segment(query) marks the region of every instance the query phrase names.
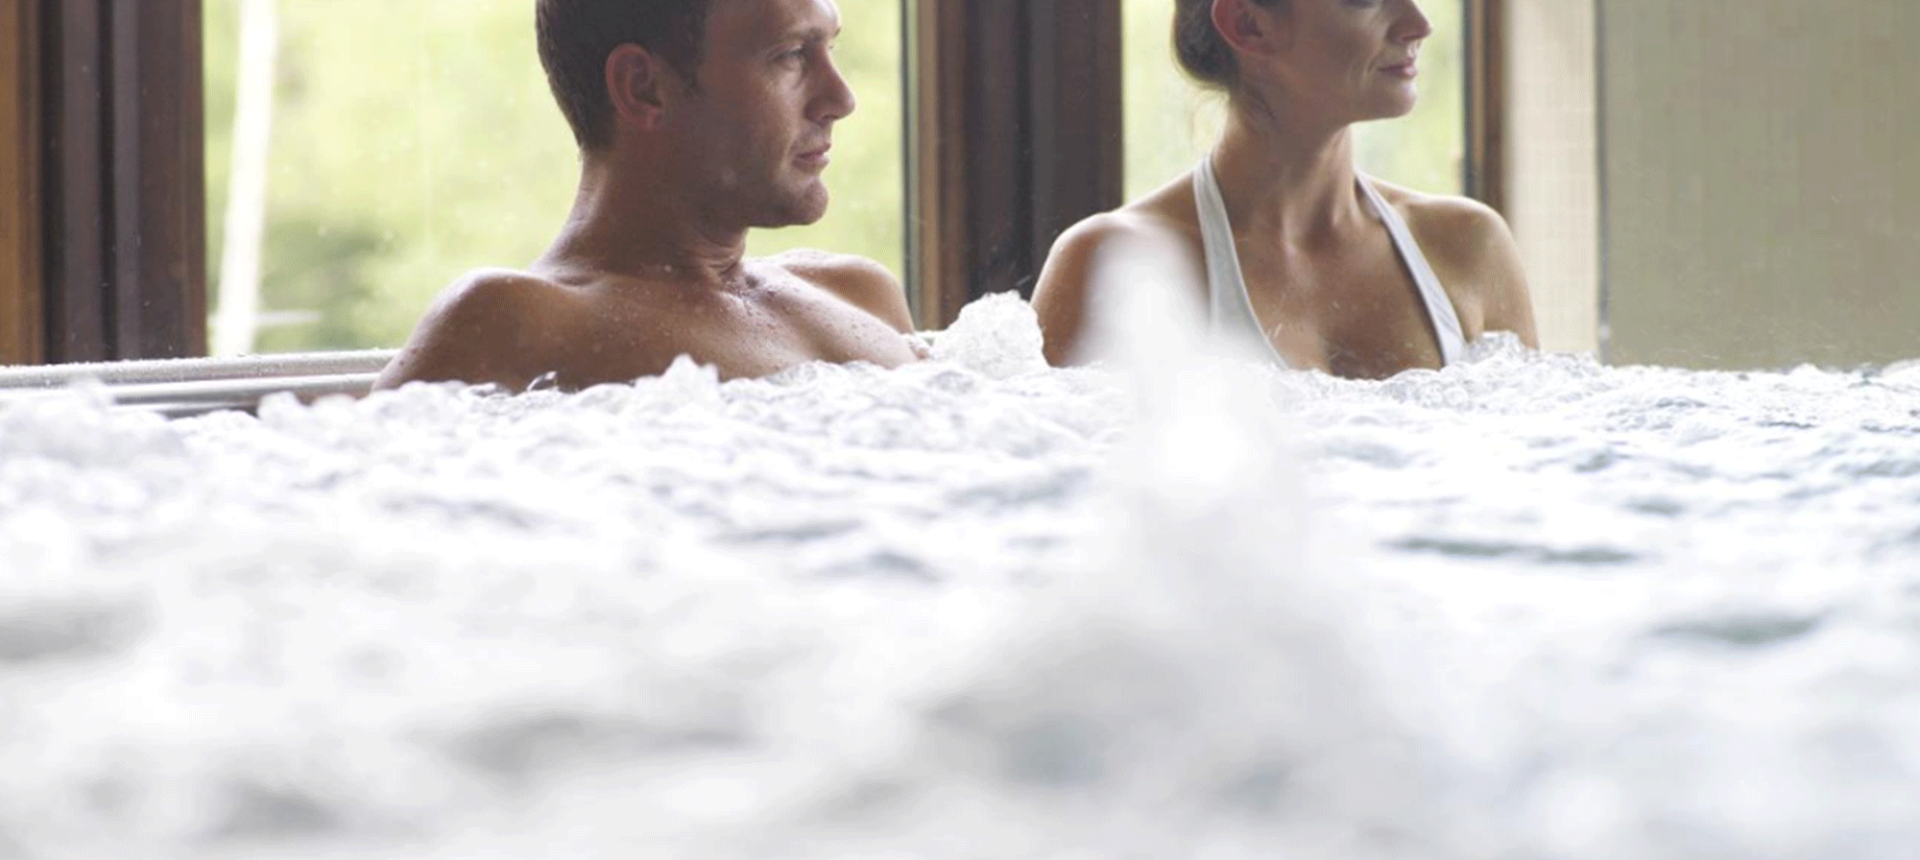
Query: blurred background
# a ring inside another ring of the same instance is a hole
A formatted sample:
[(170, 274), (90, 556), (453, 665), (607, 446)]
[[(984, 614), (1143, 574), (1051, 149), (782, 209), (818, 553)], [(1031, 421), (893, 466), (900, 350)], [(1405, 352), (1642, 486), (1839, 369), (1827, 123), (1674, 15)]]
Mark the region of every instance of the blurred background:
[[(525, 265), (545, 247), (571, 202), (577, 157), (534, 54), (531, 0), (151, 0), (117, 3), (0, 0), (0, 364), (397, 346), (435, 293), (473, 267)], [(1907, 0), (1695, 0), (1424, 0), (1436, 31), (1424, 52), (1423, 103), (1414, 115), (1361, 129), (1361, 166), (1382, 178), (1432, 192), (1472, 194), (1505, 214), (1524, 253), (1546, 347), (1610, 361), (1704, 368), (1854, 367), (1920, 357), (1920, 158), (1911, 142), (1920, 136), (1920, 59), (1899, 42), (1920, 27), (1920, 5)], [(870, 256), (900, 273), (924, 328), (939, 328), (972, 296), (1028, 286), (1053, 236), (1074, 220), (1136, 196), (1191, 167), (1210, 140), (1221, 106), (1181, 78), (1168, 54), (1171, 0), (839, 0), (847, 26), (837, 55), (862, 104), (839, 129), (830, 216), (815, 227), (754, 235), (755, 254), (803, 244)]]
[[(209, 283), (223, 282), (222, 261), (257, 256), (258, 311), (254, 337), (230, 340), (223, 352), (290, 351), (398, 346), (435, 292), (472, 267), (522, 267), (542, 252), (568, 211), (577, 178), (575, 147), (537, 63), (529, 0), (329, 0), (205, 0), (205, 38)], [(835, 56), (859, 98), (859, 108), (836, 132), (836, 161), (828, 176), (835, 199), (826, 220), (810, 227), (755, 233), (750, 250), (757, 255), (806, 246), (860, 254), (905, 272), (905, 43), (901, 0), (838, 0), (846, 27)], [(1135, 197), (1192, 167), (1211, 140), (1221, 114), (1219, 98), (1196, 90), (1176, 71), (1169, 47), (1169, 0), (1122, 0), (1124, 23), (1126, 197)], [(1458, 0), (1422, 4), (1437, 26), (1424, 57), (1427, 95), (1416, 116), (1366, 129), (1362, 160), (1376, 175), (1437, 192), (1460, 193), (1463, 166), (1462, 13)], [(236, 121), (249, 34), (278, 43), (254, 71), (272, 80), (263, 172), (236, 185)], [(236, 258), (227, 247), (226, 224), (237, 194), (251, 198), (265, 229), (242, 237), (258, 248)], [(270, 32), (242, 27), (247, 15), (274, 19)]]

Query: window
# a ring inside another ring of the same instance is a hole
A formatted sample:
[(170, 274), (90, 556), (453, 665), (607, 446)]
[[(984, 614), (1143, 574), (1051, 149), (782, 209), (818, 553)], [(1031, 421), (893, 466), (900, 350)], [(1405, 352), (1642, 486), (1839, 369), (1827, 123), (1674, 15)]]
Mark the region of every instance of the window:
[(860, 255), (876, 260), (895, 272), (903, 272), (906, 246), (904, 221), (904, 55), (901, 0), (836, 0), (842, 15), (843, 29), (834, 60), (858, 97), (856, 112), (836, 126), (834, 161), (826, 176), (833, 197), (827, 216), (818, 224), (775, 231), (757, 231), (751, 236), (749, 252), (759, 256), (791, 248), (808, 247)]
[(33, 323), (42, 314), (40, 308), (37, 223), (28, 213), (38, 195), (35, 164), (38, 136), (31, 95), (36, 89), (36, 70), (30, 58), (31, 43), (25, 36), (35, 29), (32, 4), (20, 4), (16, 7), (0, 5), (0, 364), (39, 363), (46, 356), (39, 326)]
[[(0, 8), (41, 15), (18, 46), (3, 92), (16, 94), (14, 116), (40, 131), (11, 161), (45, 184), (39, 197), (0, 195), (0, 205), (41, 253), (38, 266), (16, 266), (0, 293), (8, 307), (43, 309), (16, 324), (2, 347), (13, 360), (81, 361), (197, 354), (210, 339), (205, 321), (225, 304), (230, 322), (211, 326), (224, 352), (396, 346), (432, 296), (471, 267), (524, 265), (544, 248), (567, 210), (576, 176), (571, 138), (548, 94), (533, 48), (527, 0), (333, 0), (171, 0), (122, 4), (10, 2)], [(829, 219), (811, 229), (756, 234), (749, 251), (762, 255), (799, 243), (870, 255), (902, 274), (923, 327), (940, 328), (972, 296), (1027, 286), (1062, 228), (1188, 168), (1210, 136), (1204, 125), (1168, 123), (1168, 116), (1204, 121), (1211, 107), (1180, 78), (1165, 49), (1171, 0), (1095, 0), (1063, 4), (1010, 0), (838, 0), (849, 26), (838, 54), (862, 105), (840, 129)], [(1419, 115), (1364, 130), (1362, 166), (1388, 178), (1436, 192), (1459, 187), (1462, 135), (1458, 0), (1426, 0), (1440, 31), (1428, 48), (1427, 100)], [(1499, 165), (1501, 132), (1475, 136), (1475, 163)], [(1505, 4), (1472, 3), (1478, 28), (1500, 30), (1489, 11)], [(1507, 128), (1481, 114), (1482, 133)]]
[[(1171, 0), (1121, 0), (1125, 7), (1126, 193), (1129, 200), (1142, 196), (1193, 167), (1216, 138), (1224, 116), (1224, 98), (1195, 87), (1180, 70), (1171, 50)], [(1466, 75), (1464, 50), (1466, 22), (1461, 0), (1423, 0), (1421, 6), (1435, 28), (1422, 50), (1421, 103), (1414, 113), (1404, 118), (1363, 125), (1356, 130), (1356, 158), (1362, 170), (1383, 179), (1431, 193), (1460, 194), (1465, 191)]]
[[(204, 0), (209, 299), (216, 353), (392, 347), (403, 341), (434, 294), (468, 269), (524, 266), (543, 251), (569, 211), (578, 177), (576, 151), (566, 124), (550, 96), (537, 58), (529, 0)], [(755, 233), (749, 251), (760, 255), (795, 246), (820, 247), (870, 256), (898, 271), (902, 262), (902, 54), (899, 0), (840, 0), (846, 27), (836, 55), (861, 105), (838, 129), (835, 165), (828, 174), (835, 200), (827, 219), (809, 228)]]

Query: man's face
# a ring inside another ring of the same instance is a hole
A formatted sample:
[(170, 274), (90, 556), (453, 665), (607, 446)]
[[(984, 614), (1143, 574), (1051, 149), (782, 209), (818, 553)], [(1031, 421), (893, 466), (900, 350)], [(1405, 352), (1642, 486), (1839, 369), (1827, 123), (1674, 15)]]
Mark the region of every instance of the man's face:
[(679, 143), (697, 189), (710, 189), (709, 204), (720, 208), (723, 216), (751, 227), (774, 227), (813, 223), (825, 215), (829, 194), (823, 179), (834, 124), (854, 111), (855, 98), (832, 61), (831, 50), (840, 28), (839, 11), (832, 0), (714, 0), (707, 22), (705, 55), (696, 77), (698, 88), (685, 94), (669, 121), (669, 131)]

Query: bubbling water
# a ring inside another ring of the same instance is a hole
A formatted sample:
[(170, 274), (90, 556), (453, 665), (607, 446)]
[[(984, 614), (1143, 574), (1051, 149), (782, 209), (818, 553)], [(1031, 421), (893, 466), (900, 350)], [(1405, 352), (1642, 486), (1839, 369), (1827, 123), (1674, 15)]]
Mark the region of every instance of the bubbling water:
[(1356, 383), (1208, 355), (1179, 313), (1141, 311), (1102, 367), (1048, 370), (1030, 309), (1001, 296), (977, 303), (935, 343), (935, 360), (897, 370), (817, 364), (769, 380), (725, 382), (690, 362), (631, 385), (503, 397), (447, 385), (178, 421), (116, 410), (100, 388), (0, 409), (0, 857), (64, 857), (1325, 858), (1904, 858), (1920, 835), (1920, 581), (1920, 368), (1735, 374), (1602, 366), (1489, 338), (1465, 366)]

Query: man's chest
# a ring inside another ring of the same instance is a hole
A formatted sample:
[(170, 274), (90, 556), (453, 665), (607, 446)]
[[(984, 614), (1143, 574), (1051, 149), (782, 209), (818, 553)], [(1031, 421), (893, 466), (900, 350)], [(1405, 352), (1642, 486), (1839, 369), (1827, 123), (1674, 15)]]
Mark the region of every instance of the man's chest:
[(915, 357), (903, 336), (870, 315), (827, 295), (815, 296), (759, 296), (749, 300), (691, 306), (654, 307), (607, 314), (598, 321), (598, 335), (572, 347), (575, 377), (604, 383), (660, 374), (682, 355), (717, 369), (723, 378), (757, 378), (813, 361), (842, 363), (863, 361), (889, 367), (913, 361)]

